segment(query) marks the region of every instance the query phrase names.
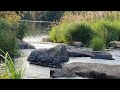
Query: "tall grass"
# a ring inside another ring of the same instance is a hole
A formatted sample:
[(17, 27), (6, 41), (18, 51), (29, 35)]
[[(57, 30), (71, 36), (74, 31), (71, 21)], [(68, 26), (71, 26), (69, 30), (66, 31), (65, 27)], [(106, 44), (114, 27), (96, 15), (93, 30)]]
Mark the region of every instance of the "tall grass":
[(22, 66), (20, 69), (16, 69), (15, 65), (13, 61), (13, 60), (8, 53), (9, 52), (6, 53), (1, 50), (1, 52), (5, 55), (0, 54), (0, 56), (6, 61), (2, 64), (4, 65), (3, 68), (4, 70), (5, 68), (5, 72), (1, 74), (0, 75), (1, 80), (2, 78), (5, 79), (22, 79), (23, 78), (24, 70), (23, 71)]
[(120, 40), (120, 12), (118, 11), (75, 11), (77, 12), (72, 11), (68, 11), (67, 13), (66, 11), (61, 19), (59, 24), (54, 26), (53, 24), (50, 34), (51, 40), (54, 42), (65, 42), (63, 43), (74, 41), (80, 41), (87, 45), (88, 47), (89, 42), (92, 38), (93, 36), (97, 37), (101, 37), (105, 42), (106, 46), (108, 46), (110, 41), (119, 40)]
[(94, 37), (91, 41), (91, 47), (93, 50), (94, 51), (100, 51), (105, 49), (105, 42), (102, 38), (98, 37)]
[(110, 41), (119, 40), (120, 40), (119, 38), (120, 36), (120, 21), (116, 20), (112, 20), (111, 22), (111, 20), (107, 20), (103, 19), (104, 20), (100, 20), (93, 23), (92, 24), (91, 26), (93, 30), (94, 31), (96, 36), (98, 36), (102, 38), (106, 41), (106, 45), (108, 46)]

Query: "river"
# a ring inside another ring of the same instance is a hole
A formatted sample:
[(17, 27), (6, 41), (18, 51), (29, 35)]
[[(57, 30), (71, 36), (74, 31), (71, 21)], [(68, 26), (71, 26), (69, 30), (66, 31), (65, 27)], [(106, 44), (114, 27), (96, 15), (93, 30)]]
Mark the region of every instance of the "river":
[[(28, 63), (27, 59), (29, 55), (34, 49), (25, 49), (21, 50), (21, 52), (22, 56), (16, 59), (15, 60), (16, 66), (19, 67), (23, 67), (25, 69), (24, 73), (24, 77), (22, 78), (27, 79), (51, 79), (50, 76), (50, 69), (52, 69), (48, 67), (36, 66), (38, 65), (29, 64), (29, 61)], [(42, 28), (41, 29), (41, 25), (37, 24), (38, 25), (36, 28), (36, 25), (34, 26), (35, 25), (30, 23), (29, 28), (31, 30), (29, 34), (28, 32), (28, 36), (25, 37), (24, 40), (25, 41), (35, 46), (37, 48), (35, 49), (44, 48), (50, 48), (55, 46), (59, 44), (60, 43), (42, 43), (41, 41), (42, 37), (48, 35), (49, 31), (48, 29)], [(77, 62), (92, 63), (99, 63), (103, 64), (116, 65), (120, 65), (120, 50), (116, 50), (112, 49), (114, 50), (107, 51), (110, 52), (115, 60), (111, 60), (97, 59), (92, 59), (89, 57), (70, 57), (68, 62), (66, 64), (72, 63), (73, 62)], [(81, 77), (78, 77), (74, 78), (68, 78), (71, 79), (88, 79), (86, 78)], [(60, 79), (69, 79), (67, 78), (57, 78)], [(46, 28), (48, 28), (47, 26)]]
[[(25, 70), (24, 79), (51, 79), (50, 76), (50, 69), (52, 69), (48, 67), (36, 66), (38, 65), (29, 64), (29, 61), (28, 63), (27, 59), (32, 50), (35, 50), (33, 49), (23, 49), (22, 51), (21, 49), (22, 55), (21, 57), (16, 59), (15, 62), (16, 60), (16, 65), (24, 65), (21, 67), (25, 67)], [(68, 64), (73, 62), (77, 62), (92, 63), (99, 63), (103, 64), (116, 65), (120, 65), (120, 50), (113, 50), (115, 49), (108, 51), (109, 52), (114, 56), (112, 57), (116, 60), (112, 60), (96, 59), (92, 59), (89, 57), (70, 57), (68, 62), (65, 64)], [(38, 36), (36, 37), (30, 37), (24, 38), (24, 41), (28, 42), (36, 47), (36, 49), (43, 48), (50, 48), (55, 46), (59, 44), (60, 43), (43, 43), (42, 44), (41, 39), (43, 36), (39, 37)], [(86, 78), (81, 77), (78, 77), (74, 78), (68, 78), (71, 79), (88, 79)], [(69, 79), (67, 78), (57, 78), (60, 79)]]

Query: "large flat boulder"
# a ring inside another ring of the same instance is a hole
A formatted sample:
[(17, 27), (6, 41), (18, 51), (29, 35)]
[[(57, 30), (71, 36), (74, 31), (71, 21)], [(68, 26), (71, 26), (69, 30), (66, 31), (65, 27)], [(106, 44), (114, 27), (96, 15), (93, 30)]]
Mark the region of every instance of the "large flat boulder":
[(113, 56), (109, 53), (104, 51), (91, 51), (85, 50), (78, 48), (72, 48), (70, 49), (71, 48), (67, 49), (67, 50), (69, 57), (91, 57), (93, 59), (101, 59), (114, 60), (112, 57)]
[(84, 50), (77, 48), (73, 48), (71, 49), (67, 49), (67, 50), (69, 57), (91, 57), (93, 55), (90, 51)]
[(37, 49), (32, 51), (27, 60), (31, 62), (33, 64), (35, 64), (48, 67), (61, 67), (61, 64), (68, 61), (69, 59), (68, 52), (67, 54), (66, 47), (65, 46), (61, 44), (62, 45), (58, 45), (52, 48), (48, 49)]
[(64, 65), (62, 69), (51, 69), (50, 72), (50, 76), (53, 78), (64, 77), (68, 77), (70, 78), (79, 77), (77, 76), (82, 77), (96, 79), (120, 79), (120, 65), (108, 65), (104, 64), (92, 63), (86, 63), (77, 62), (73, 63)]

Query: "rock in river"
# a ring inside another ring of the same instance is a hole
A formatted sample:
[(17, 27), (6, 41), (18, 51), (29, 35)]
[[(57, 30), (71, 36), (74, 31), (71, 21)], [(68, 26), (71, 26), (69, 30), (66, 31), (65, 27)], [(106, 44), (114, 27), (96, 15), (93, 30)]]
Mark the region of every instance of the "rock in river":
[(69, 57), (91, 57), (93, 55), (90, 51), (79, 49), (81, 48), (70, 48), (72, 49), (67, 49), (67, 50)]
[(114, 57), (113, 59), (111, 54), (107, 52), (97, 51), (93, 51), (92, 53), (94, 54), (90, 57), (93, 59), (102, 59), (115, 60)]
[(26, 42), (19, 39), (17, 39), (17, 43), (20, 49), (34, 49), (36, 48), (32, 45)]
[(80, 76), (78, 77), (84, 77), (96, 79), (120, 79), (120, 65), (108, 65), (104, 64), (92, 63), (88, 63), (74, 62), (76, 63), (72, 63), (64, 65), (62, 69), (51, 69), (50, 72), (50, 76), (53, 78), (63, 77), (67, 77), (72, 78)]
[(120, 48), (120, 41), (111, 41), (109, 45), (111, 47), (115, 49), (118, 48)]
[(112, 55), (110, 53), (101, 51), (93, 51), (83, 50), (79, 48), (70, 48), (72, 49), (67, 49), (67, 50), (69, 57), (91, 57), (93, 59), (101, 59), (114, 60), (112, 57)]
[(81, 42), (75, 41), (73, 42), (75, 47), (78, 48), (84, 47), (84, 44)]
[(68, 53), (67, 53), (65, 45), (61, 45), (63, 44), (59, 45), (58, 45), (52, 48), (48, 49), (37, 49), (32, 51), (27, 60), (34, 64), (35, 64), (48, 67), (61, 67), (61, 64), (68, 61), (69, 59)]

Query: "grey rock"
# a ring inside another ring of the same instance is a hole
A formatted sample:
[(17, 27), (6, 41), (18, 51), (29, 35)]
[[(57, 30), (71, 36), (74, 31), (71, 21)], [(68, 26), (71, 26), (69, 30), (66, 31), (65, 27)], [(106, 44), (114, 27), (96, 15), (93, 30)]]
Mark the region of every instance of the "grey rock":
[(86, 51), (78, 48), (79, 49), (73, 48), (75, 49), (67, 49), (67, 50), (69, 57), (91, 57), (93, 55), (90, 51)]
[(20, 49), (34, 49), (36, 48), (32, 45), (26, 42), (19, 39), (17, 39), (17, 45), (18, 45)]
[(120, 79), (120, 66), (118, 65), (108, 65), (104, 64), (92, 63), (86, 63), (76, 62), (78, 63), (73, 63), (64, 65), (62, 69), (51, 69), (50, 71), (50, 75), (52, 78), (65, 77), (72, 77), (72, 78), (80, 76), (79, 77), (91, 78), (96, 79)]
[(102, 59), (115, 60), (115, 59), (111, 57), (113, 56), (109, 53), (107, 52), (97, 51), (93, 51), (95, 52), (91, 52), (94, 54), (90, 57), (93, 59)]
[(84, 47), (84, 44), (81, 42), (76, 41), (74, 42), (73, 42), (75, 47), (78, 48)]
[(110, 47), (116, 49), (116, 48), (120, 48), (120, 41), (111, 41), (109, 44)]
[(66, 47), (65, 46), (61, 44), (62, 45), (58, 45), (52, 48), (48, 49), (37, 49), (32, 51), (27, 60), (30, 61), (30, 62), (35, 64), (35, 63), (39, 65), (51, 67), (60, 67), (62, 63), (67, 62), (69, 59), (68, 52), (67, 54)]
[(101, 51), (93, 51), (83, 50), (79, 48), (70, 48), (72, 49), (67, 49), (67, 50), (69, 57), (91, 57), (93, 59), (101, 59), (114, 60), (112, 57), (112, 55), (110, 53)]

